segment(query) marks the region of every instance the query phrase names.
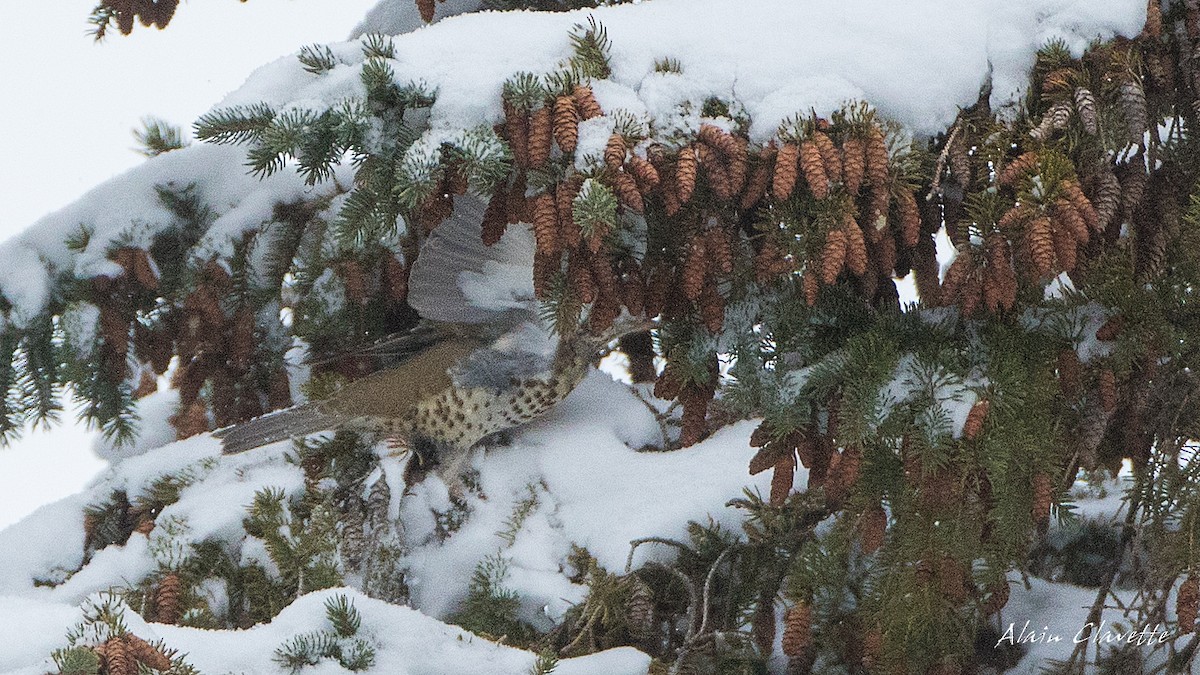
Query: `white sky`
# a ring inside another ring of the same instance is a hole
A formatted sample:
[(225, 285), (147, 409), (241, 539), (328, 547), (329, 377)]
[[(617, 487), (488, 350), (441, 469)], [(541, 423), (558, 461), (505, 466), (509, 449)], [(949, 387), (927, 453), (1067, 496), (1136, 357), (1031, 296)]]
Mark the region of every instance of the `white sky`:
[[(167, 31), (137, 27), (129, 38), (114, 31), (104, 43), (94, 44), (87, 33), (86, 19), (97, 0), (0, 1), (9, 30), (0, 44), (0, 165), (0, 240), (23, 230), (40, 217), (71, 202), (92, 187), (143, 160), (133, 149), (131, 132), (145, 115), (155, 115), (190, 130), (190, 123), (243, 81), (254, 68), (315, 42), (342, 41), (376, 0), (194, 0), (182, 2)], [(91, 453), (91, 434), (71, 423), (49, 431), (28, 432), (13, 448), (0, 449), (0, 529), (42, 505), (78, 491), (106, 464)]]

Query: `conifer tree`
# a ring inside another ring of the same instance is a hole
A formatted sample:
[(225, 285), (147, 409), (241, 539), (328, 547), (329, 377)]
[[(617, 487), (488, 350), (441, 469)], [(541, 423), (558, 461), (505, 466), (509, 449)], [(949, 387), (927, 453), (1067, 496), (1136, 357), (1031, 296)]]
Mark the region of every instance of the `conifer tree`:
[[(600, 106), (595, 93), (611, 76), (614, 45), (599, 21), (576, 24), (567, 62), (512, 76), (499, 91), (500, 123), (424, 133), (438, 90), (396, 77), (393, 41), (368, 35), (354, 59), (318, 46), (301, 51), (298, 62), (317, 79), (354, 67), (356, 94), (320, 109), (253, 104), (213, 110), (196, 123), (202, 143), (237, 147), (249, 170), (265, 180), (293, 172), (313, 190), (275, 205), (269, 221), (220, 247), (205, 238), (214, 221), (206, 199), (184, 181), (159, 190), (169, 226), (103, 244), (104, 274), (59, 279), (45, 312), (3, 329), (1, 433), (57, 417), (56, 393), (68, 383), (85, 403), (85, 415), (118, 441), (136, 433), (133, 399), (142, 372), (165, 373), (172, 360), (181, 405), (173, 421), (181, 437), (246, 419), (292, 403), (284, 352), (301, 341), (316, 361), (310, 395), (328, 378), (355, 378), (367, 367), (346, 348), (415, 326), (418, 317), (406, 303), (408, 275), (426, 237), (453, 213), (455, 197), (470, 193), (488, 201), (481, 237), (493, 245), (508, 227), (531, 225), (537, 248), (530, 275), (546, 316), (562, 332), (580, 325), (602, 331), (623, 314), (658, 319), (650, 354), (665, 360), (652, 392), (680, 410), (674, 448), (697, 444), (730, 419), (759, 418), (748, 473), (772, 472), (770, 494), (736, 501), (746, 518), (744, 542), (696, 525), (691, 542), (661, 542), (680, 550), (676, 568), (627, 570), (624, 577), (588, 564), (592, 595), (575, 622), (546, 637), (545, 644), (572, 654), (624, 642), (645, 647), (675, 668), (766, 660), (782, 617), (782, 651), (798, 673), (822, 664), (869, 673), (968, 673), (979, 628), (1009, 600), (1009, 572), (1024, 571), (1035, 541), (1065, 509), (1078, 472), (1115, 472), (1127, 462), (1134, 475), (1117, 547), (1133, 552), (1135, 531), (1152, 543), (1139, 616), (1165, 617), (1167, 606), (1193, 631), (1200, 484), (1195, 449), (1200, 338), (1195, 292), (1200, 281), (1200, 146), (1189, 130), (1200, 122), (1200, 4), (1152, 2), (1141, 36), (1093, 44), (1080, 57), (1054, 41), (1039, 51), (1026, 98), (1015, 117), (991, 110), (987, 90), (939, 136), (916, 140), (865, 101), (848, 103), (827, 117), (799, 110), (765, 142), (751, 141), (749, 113), (715, 91), (684, 130)], [(247, 528), (288, 564), (287, 593), (335, 584), (342, 556), (367, 565), (370, 555), (305, 541), (304, 534), (350, 532), (344, 514), (366, 508), (343, 493), (302, 507), (309, 529), (285, 540), (280, 523), (300, 521), (282, 494), (260, 494)], [(174, 4), (104, 2), (98, 26), (166, 25)], [(97, 510), (96, 541), (130, 536), (129, 501)], [(367, 466), (338, 473), (321, 449), (310, 449), (320, 475), (363, 487)], [(333, 649), (296, 642), (280, 650), (280, 660), (297, 669)], [(504, 600), (505, 619), (533, 644), (485, 568), (474, 599)], [(494, 1), (497, 8), (564, 9), (600, 3)], [(920, 302), (902, 307), (896, 281), (912, 275)], [(1116, 565), (1101, 578), (1095, 613), (1101, 610), (1118, 573)], [(935, 240), (943, 230), (955, 251), (942, 272)], [(86, 223), (69, 245), (79, 252), (96, 250)], [(607, 124), (600, 153), (586, 155), (597, 123)], [(147, 132), (147, 144), (170, 154), (169, 134)], [(1192, 657), (1184, 640), (1167, 647), (1171, 660)], [(684, 627), (648, 619), (672, 611)], [(1089, 658), (1077, 650), (1064, 673)]]

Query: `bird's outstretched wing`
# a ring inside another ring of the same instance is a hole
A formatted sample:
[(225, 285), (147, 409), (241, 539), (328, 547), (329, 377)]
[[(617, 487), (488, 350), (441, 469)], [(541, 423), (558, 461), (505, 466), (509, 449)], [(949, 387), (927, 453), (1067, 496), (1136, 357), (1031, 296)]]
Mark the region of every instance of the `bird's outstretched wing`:
[(423, 318), (451, 324), (502, 324), (510, 327), (536, 317), (537, 307), (533, 292), (532, 273), (535, 243), (528, 226), (522, 224), (510, 225), (501, 239), (491, 246), (484, 244), (481, 237), (483, 215), (487, 205), (478, 197), (466, 195), (455, 198), (453, 216), (436, 227), (422, 246), (409, 275), (408, 303)]

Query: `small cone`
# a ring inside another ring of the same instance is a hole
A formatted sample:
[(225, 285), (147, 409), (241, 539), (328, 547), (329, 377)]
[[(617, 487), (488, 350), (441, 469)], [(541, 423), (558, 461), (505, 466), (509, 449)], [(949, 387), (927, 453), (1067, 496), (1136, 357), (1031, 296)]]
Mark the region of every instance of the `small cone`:
[(630, 631), (635, 639), (646, 640), (652, 633), (654, 625), (654, 609), (653, 596), (649, 587), (635, 576), (631, 576), (632, 591), (626, 604), (626, 615)]
[(809, 139), (801, 144), (799, 150), (799, 164), (811, 192), (816, 199), (824, 199), (830, 195), (830, 179), (826, 172), (823, 158), (816, 144)]
[(860, 522), (860, 543), (863, 553), (868, 555), (880, 549), (884, 542), (887, 530), (887, 518), (885, 510), (876, 502), (865, 511)]
[(782, 650), (785, 655), (791, 657), (802, 657), (812, 644), (812, 609), (806, 602), (800, 601), (788, 610), (785, 616), (782, 640)]
[(155, 619), (157, 623), (172, 624), (177, 624), (180, 618), (180, 609), (181, 580), (177, 573), (172, 572), (165, 575), (160, 581), (155, 596)]
[(1023, 175), (1032, 172), (1038, 167), (1040, 159), (1036, 152), (1030, 151), (1019, 156), (1012, 162), (1005, 167), (999, 174), (998, 181), (1001, 185), (1010, 186), (1014, 184)]
[(502, 102), (505, 115), (504, 130), (511, 147), (516, 165), (521, 168), (527, 168), (531, 167), (529, 142), (530, 120), (528, 114), (518, 109), (507, 101)]
[(846, 235), (840, 230), (834, 230), (828, 233), (822, 255), (821, 280), (824, 285), (832, 285), (844, 267), (846, 260)]
[(154, 670), (167, 671), (172, 667), (172, 662), (163, 652), (132, 633), (126, 633), (121, 640), (126, 643), (127, 652), (134, 660)]
[(617, 171), (613, 176), (612, 184), (614, 192), (621, 204), (638, 214), (642, 214), (644, 210), (644, 202), (636, 181), (631, 175), (622, 171)]
[(973, 440), (979, 436), (985, 422), (990, 405), (989, 399), (979, 399), (972, 407), (966, 419), (963, 429), (963, 436), (968, 440)]
[(1036, 218), (1030, 222), (1026, 230), (1025, 242), (1037, 279), (1044, 279), (1050, 277), (1054, 268), (1055, 256), (1055, 247), (1049, 219), (1043, 216)]
[(701, 236), (695, 235), (692, 239), (681, 273), (681, 287), (685, 296), (688, 300), (695, 301), (699, 298), (702, 292), (707, 269), (708, 259), (706, 247)]
[(794, 453), (787, 451), (775, 464), (772, 477), (769, 502), (771, 506), (776, 507), (782, 506), (791, 492), (793, 487), (796, 468), (796, 458)]
[(691, 198), (695, 189), (698, 165), (698, 159), (695, 149), (691, 146), (685, 146), (680, 152), (677, 160), (675, 178), (679, 203), (686, 204)]
[(548, 160), (550, 156), (554, 129), (551, 110), (547, 105), (533, 111), (529, 117), (528, 146), (529, 165), (534, 168), (543, 166)]
[(820, 152), (824, 169), (828, 179), (834, 183), (843, 183), (843, 166), (840, 154), (833, 142), (825, 133), (818, 131), (812, 135), (811, 140)]
[(863, 233), (852, 213), (847, 213), (844, 220), (843, 229), (846, 239), (846, 267), (851, 273), (860, 278), (867, 274), (869, 264), (868, 251)]
[(573, 90), (572, 96), (581, 116), (585, 120), (595, 118), (603, 115), (603, 110), (597, 101), (591, 88), (583, 85), (576, 85)]
[(1062, 349), (1057, 360), (1058, 376), (1060, 387), (1064, 395), (1070, 398), (1074, 398), (1078, 396), (1082, 388), (1082, 365), (1074, 348)]
[(1196, 576), (1190, 574), (1181, 584), (1178, 591), (1176, 602), (1176, 609), (1178, 628), (1179, 632), (1184, 634), (1195, 632), (1198, 604), (1200, 600), (1200, 582)]
[(1123, 316), (1118, 314), (1111, 317), (1096, 331), (1096, 339), (1103, 341), (1112, 341), (1116, 340), (1122, 331), (1124, 326), (1124, 320)]
[(886, 142), (883, 132), (879, 127), (872, 125), (869, 130), (866, 142), (866, 164), (865, 168), (867, 181), (875, 188), (885, 190), (889, 187), (889, 160)]
[(772, 185), (772, 195), (778, 201), (784, 201), (791, 196), (798, 176), (800, 151), (797, 145), (790, 143), (785, 143), (777, 153)]
[(742, 197), (739, 205), (744, 210), (749, 209), (756, 205), (765, 195), (772, 179), (772, 170), (771, 161), (775, 154), (772, 148), (765, 148), (761, 154), (750, 175), (742, 193)]
[(1036, 473), (1032, 479), (1033, 497), (1033, 519), (1039, 526), (1048, 523), (1052, 503), (1053, 489), (1049, 477), (1043, 473)]
[(533, 197), (533, 222), (537, 251), (549, 255), (553, 255), (561, 250), (557, 237), (558, 231), (558, 216), (554, 197), (546, 191)]
[(610, 168), (615, 170), (620, 169), (625, 162), (625, 158), (627, 153), (627, 146), (622, 136), (617, 133), (613, 133), (606, 145), (603, 157), (605, 164)]
[(646, 193), (653, 191), (660, 183), (660, 178), (656, 168), (647, 160), (635, 154), (630, 156), (629, 167), (643, 192)]
[(842, 150), (843, 181), (847, 192), (851, 195), (857, 195), (862, 185), (865, 176), (866, 166), (866, 145), (863, 139), (856, 137), (850, 137), (845, 140)]
[(1112, 370), (1106, 368), (1101, 370), (1098, 376), (1097, 383), (1098, 396), (1102, 409), (1107, 413), (1112, 413), (1117, 408), (1117, 396), (1115, 375)]
[(119, 638), (111, 638), (104, 645), (104, 651), (103, 658), (106, 675), (137, 675), (137, 662), (130, 656), (126, 643)]
[(579, 111), (573, 98), (569, 96), (559, 96), (555, 102), (553, 112), (553, 135), (558, 145), (564, 154), (570, 154), (574, 152), (578, 141), (578, 127), (580, 119)]

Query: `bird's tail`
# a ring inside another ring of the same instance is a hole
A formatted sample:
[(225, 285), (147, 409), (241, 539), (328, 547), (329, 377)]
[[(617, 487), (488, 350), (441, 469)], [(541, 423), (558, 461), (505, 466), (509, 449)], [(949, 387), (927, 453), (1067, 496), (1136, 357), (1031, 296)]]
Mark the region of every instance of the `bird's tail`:
[(271, 443), (328, 429), (338, 424), (340, 420), (338, 416), (321, 411), (315, 404), (307, 404), (271, 413), (215, 432), (214, 437), (222, 439), (222, 449), (225, 454), (235, 454)]

